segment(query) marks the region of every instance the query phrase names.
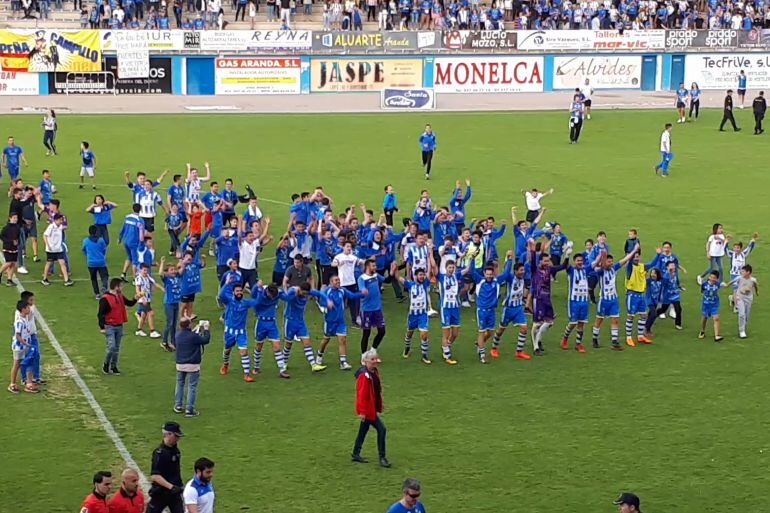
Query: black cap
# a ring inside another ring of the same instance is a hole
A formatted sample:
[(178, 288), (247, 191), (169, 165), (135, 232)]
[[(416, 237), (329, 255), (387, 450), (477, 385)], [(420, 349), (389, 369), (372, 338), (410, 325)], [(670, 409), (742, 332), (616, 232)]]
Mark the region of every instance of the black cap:
[(180, 426), (177, 422), (166, 422), (163, 426), (163, 431), (169, 432), (174, 434), (180, 437), (184, 436)]
[(638, 512), (640, 509), (640, 500), (638, 496), (632, 493), (628, 492), (624, 492), (612, 503), (618, 505), (625, 504), (631, 506), (635, 506)]

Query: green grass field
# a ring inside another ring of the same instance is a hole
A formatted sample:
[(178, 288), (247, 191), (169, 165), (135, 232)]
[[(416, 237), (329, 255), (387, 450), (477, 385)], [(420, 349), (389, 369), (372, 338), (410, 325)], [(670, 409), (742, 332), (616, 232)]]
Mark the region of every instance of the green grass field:
[[(637, 227), (647, 253), (663, 240), (671, 240), (689, 274), (683, 276), (684, 331), (676, 333), (670, 321), (658, 323), (656, 344), (616, 353), (608, 351), (608, 329), (603, 330), (604, 348), (582, 355), (557, 349), (565, 321), (564, 279), (557, 284), (554, 300), (559, 316), (547, 339), (548, 355), (529, 362), (513, 360), (514, 337), (508, 336), (503, 357), (484, 367), (475, 362), (473, 314), (465, 309), (456, 367), (400, 359), (406, 310), (385, 290), (387, 328), (382, 369), (392, 470), (350, 464), (349, 454), (358, 424), (353, 412), (354, 377), (331, 366), (325, 373), (312, 376), (298, 349), (292, 354), (290, 382), (277, 379), (271, 358), (255, 384), (242, 383), (238, 372), (220, 377), (221, 327), (215, 324), (212, 344), (205, 355), (198, 402), (200, 418), (179, 419), (187, 435), (181, 444), (185, 480), (199, 455), (216, 461), (217, 512), (383, 512), (399, 495), (401, 481), (409, 475), (423, 480), (425, 504), (429, 512), (540, 512), (569, 509), (578, 513), (613, 511), (610, 501), (623, 489), (640, 494), (645, 512), (743, 512), (753, 510), (767, 489), (767, 410), (763, 405), (770, 362), (767, 356), (768, 308), (762, 294), (755, 303), (749, 339), (740, 341), (723, 292), (723, 344), (697, 339), (700, 298), (694, 276), (706, 267), (703, 245), (713, 222), (721, 222), (736, 239), (746, 240), (755, 229), (768, 235), (767, 138), (751, 136), (750, 111), (738, 111), (742, 134), (717, 132), (720, 113), (707, 109), (699, 122), (674, 127), (671, 177), (665, 181), (653, 175), (662, 124), (675, 118), (674, 110), (596, 112), (577, 147), (567, 144), (565, 113), (416, 114), (392, 115), (296, 115), (60, 116), (59, 157), (44, 157), (38, 116), (2, 116), (2, 135), (13, 134), (31, 162), (23, 176), (38, 182), (41, 168), (51, 168), (63, 210), (69, 217), (74, 278), (88, 278), (84, 260), (77, 250), (91, 220), (85, 211), (93, 192), (74, 187), (79, 171), (78, 142), (89, 139), (98, 159), (99, 192), (121, 205), (110, 233), (115, 240), (130, 201), (130, 191), (121, 187), (123, 170), (182, 171), (186, 162), (210, 161), (215, 179), (235, 178), (237, 189), (251, 183), (279, 230), (287, 220), (289, 195), (322, 184), (339, 207), (363, 201), (379, 209), (384, 184), (395, 185), (403, 215), (426, 185), (439, 205), (448, 200), (456, 179), (472, 178), (474, 190), (467, 215), (507, 218), (512, 203), (524, 210), (521, 187), (556, 188), (556, 194), (545, 201), (549, 220), (558, 220), (577, 245), (603, 228), (613, 248), (621, 248), (628, 228)], [(0, 436), (8, 470), (0, 495), (9, 511), (71, 512), (78, 509), (96, 469), (121, 470), (122, 460), (43, 336), (44, 371), (50, 383), (41, 395), (0, 396)], [(160, 441), (160, 424), (173, 418), (174, 358), (148, 339), (125, 337), (119, 377), (101, 375), (104, 342), (96, 324), (96, 304), (87, 280), (65, 289), (59, 278), (45, 290), (38, 282), (42, 266), (30, 262), (24, 286), (38, 293), (39, 308), (143, 470), (149, 474), (150, 452)], [(417, 138), (425, 121), (433, 123), (439, 142), (432, 181), (426, 184), (420, 172)], [(203, 318), (216, 319), (214, 274), (205, 270), (205, 301), (195, 305)], [(770, 259), (762, 241), (750, 259), (761, 286)], [(9, 343), (16, 289), (0, 289)], [(121, 249), (111, 246), (109, 265), (116, 275), (124, 257)], [(318, 311), (308, 309), (312, 335), (318, 340), (321, 325)], [(437, 320), (432, 323), (432, 350), (438, 363), (440, 339)], [(501, 254), (514, 243), (509, 231), (499, 243)], [(369, 436), (364, 455), (375, 456), (374, 436)], [(352, 331), (351, 355), (357, 356), (358, 332)], [(168, 242), (161, 232), (158, 247), (165, 252)], [(264, 262), (261, 273), (268, 276), (273, 262)]]

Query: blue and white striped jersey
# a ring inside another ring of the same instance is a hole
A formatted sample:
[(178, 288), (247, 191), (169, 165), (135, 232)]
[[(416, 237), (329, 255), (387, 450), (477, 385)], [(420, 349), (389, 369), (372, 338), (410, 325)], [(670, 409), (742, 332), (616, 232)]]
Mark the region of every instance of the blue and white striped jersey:
[(589, 301), (587, 274), (586, 269), (579, 269), (570, 266), (567, 270), (569, 278), (569, 290), (568, 295), (570, 301), (587, 302)]
[(454, 308), (459, 308), (459, 293), (462, 281), (460, 272), (456, 272), (454, 275), (438, 274), (437, 279), (439, 285), (440, 301), (440, 305), (441, 309)]
[(509, 282), (507, 289), (504, 306), (508, 307), (519, 307), (524, 305), (525, 283), (524, 279), (522, 278), (513, 277), (512, 281)]
[(138, 203), (141, 208), (139, 216), (145, 218), (154, 218), (156, 215), (156, 211), (157, 205), (162, 205), (162, 200), (159, 194), (153, 190), (149, 191), (143, 191), (138, 194)]
[(599, 268), (596, 270), (600, 280), (600, 293), (602, 299), (610, 300), (618, 298), (616, 283), (616, 272), (621, 268), (621, 264), (615, 262), (609, 269)]
[(405, 281), (404, 285), (408, 289), (410, 301), (409, 314), (421, 314), (427, 312), (428, 304), (428, 294), (430, 286), (430, 282), (425, 280), (421, 283), (414, 281)]
[(412, 265), (412, 272), (421, 269), (427, 271), (429, 259), (429, 248), (425, 245), (421, 246), (415, 245), (408, 248), (406, 256), (406, 260)]

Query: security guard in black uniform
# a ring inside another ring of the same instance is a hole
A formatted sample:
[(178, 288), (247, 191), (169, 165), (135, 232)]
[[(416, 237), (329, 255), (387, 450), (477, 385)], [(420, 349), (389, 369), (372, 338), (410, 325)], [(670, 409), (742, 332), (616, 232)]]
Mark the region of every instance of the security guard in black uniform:
[(767, 107), (766, 101), (764, 97), (764, 92), (760, 90), (759, 96), (754, 99), (752, 104), (755, 121), (754, 135), (758, 135), (764, 132), (764, 130), (762, 127), (762, 123)]
[(729, 120), (735, 132), (742, 130), (736, 125), (736, 123), (733, 114), (733, 102), (732, 95), (733, 91), (729, 89), (725, 98), (724, 103), (724, 109), (723, 118), (721, 122), (719, 130), (724, 132), (724, 126)]
[(182, 495), (183, 491), (183, 483), (181, 475), (181, 454), (176, 444), (183, 435), (179, 424), (175, 422), (166, 422), (163, 427), (163, 443), (155, 449), (152, 456), (151, 475), (150, 501), (146, 513), (161, 513), (167, 507), (171, 513), (184, 513), (184, 507)]

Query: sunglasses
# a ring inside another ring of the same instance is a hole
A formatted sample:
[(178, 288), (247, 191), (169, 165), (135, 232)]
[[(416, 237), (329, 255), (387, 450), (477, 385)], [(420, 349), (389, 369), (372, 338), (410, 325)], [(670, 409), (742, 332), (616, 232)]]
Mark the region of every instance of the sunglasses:
[(419, 492), (415, 494), (408, 492), (407, 491), (406, 495), (413, 499), (418, 499), (421, 495), (421, 493)]

